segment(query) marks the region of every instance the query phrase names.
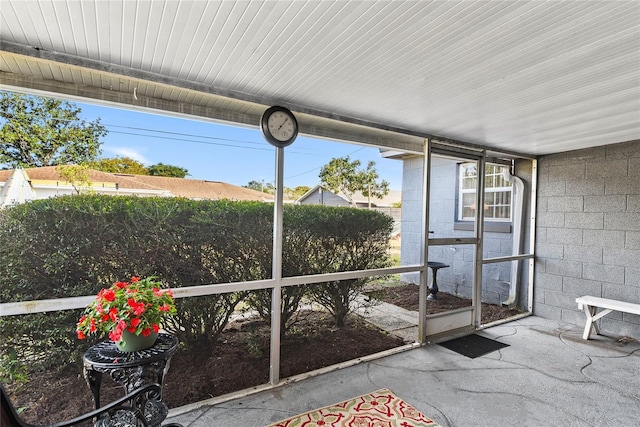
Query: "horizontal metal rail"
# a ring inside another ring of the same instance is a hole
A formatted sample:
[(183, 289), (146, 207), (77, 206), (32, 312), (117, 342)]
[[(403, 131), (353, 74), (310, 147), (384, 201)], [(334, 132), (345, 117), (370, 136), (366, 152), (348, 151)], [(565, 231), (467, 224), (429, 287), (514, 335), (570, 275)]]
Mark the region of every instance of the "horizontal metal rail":
[(429, 246), (457, 245), (470, 244), (476, 245), (478, 239), (474, 237), (449, 237), (445, 238), (429, 238)]
[(491, 258), (483, 259), (482, 262), (484, 264), (498, 263), (503, 262), (516, 261), (528, 259), (532, 259), (536, 256), (533, 254), (519, 254), (521, 255), (516, 255), (500, 257)]
[[(84, 308), (94, 300), (96, 296), (81, 296), (62, 298), (5, 303), (0, 303), (0, 317), (5, 316), (30, 314)], [(294, 286), (332, 281), (345, 280), (418, 271), (424, 267), (420, 265), (410, 265), (406, 266), (332, 273), (303, 276), (287, 277), (282, 279), (282, 286)], [(257, 290), (274, 288), (275, 279), (262, 280), (192, 286), (172, 289), (176, 298), (194, 297), (220, 294), (232, 292)]]

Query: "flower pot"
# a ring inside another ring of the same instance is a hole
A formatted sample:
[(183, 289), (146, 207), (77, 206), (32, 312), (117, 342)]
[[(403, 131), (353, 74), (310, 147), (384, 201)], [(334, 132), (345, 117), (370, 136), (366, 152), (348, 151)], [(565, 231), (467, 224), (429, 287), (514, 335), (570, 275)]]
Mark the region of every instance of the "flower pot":
[(126, 330), (123, 331), (121, 339), (116, 344), (118, 349), (123, 352), (131, 352), (140, 351), (151, 347), (155, 344), (158, 334), (154, 332), (147, 336), (146, 337), (141, 334), (137, 335)]

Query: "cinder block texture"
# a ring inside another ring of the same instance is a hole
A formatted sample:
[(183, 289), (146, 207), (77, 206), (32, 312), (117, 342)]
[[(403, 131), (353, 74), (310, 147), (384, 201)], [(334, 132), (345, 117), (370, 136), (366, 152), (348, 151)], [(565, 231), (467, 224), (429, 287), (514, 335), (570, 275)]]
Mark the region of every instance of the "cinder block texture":
[[(544, 179), (538, 181), (538, 213), (534, 294), (534, 313), (543, 317), (568, 321), (582, 326), (585, 317), (578, 310), (575, 298), (586, 294), (640, 304), (640, 194), (640, 140), (606, 146), (541, 157), (537, 166), (545, 173)], [(625, 316), (619, 313), (611, 313), (601, 325), (601, 329), (609, 334), (630, 336), (640, 339), (640, 327), (636, 316)]]

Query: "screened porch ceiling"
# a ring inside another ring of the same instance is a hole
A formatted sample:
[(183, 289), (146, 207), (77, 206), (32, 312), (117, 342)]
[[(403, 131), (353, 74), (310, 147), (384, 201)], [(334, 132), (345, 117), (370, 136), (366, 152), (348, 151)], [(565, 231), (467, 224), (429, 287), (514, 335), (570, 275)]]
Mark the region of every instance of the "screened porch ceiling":
[(640, 2), (636, 1), (298, 1), (176, 1), (66, 0), (44, 1), (0, 0), (0, 88), (82, 101), (254, 126), (269, 105), (283, 105), (295, 111), (303, 134), (393, 148), (421, 153), (424, 137), (454, 140), (489, 149), (535, 156), (640, 139)]

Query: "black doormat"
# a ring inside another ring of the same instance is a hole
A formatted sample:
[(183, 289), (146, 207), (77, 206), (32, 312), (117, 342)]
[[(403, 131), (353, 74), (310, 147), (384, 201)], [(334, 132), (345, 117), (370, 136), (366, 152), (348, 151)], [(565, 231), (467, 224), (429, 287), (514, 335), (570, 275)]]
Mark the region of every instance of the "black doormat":
[(509, 345), (475, 334), (465, 336), (439, 343), (439, 345), (470, 358), (476, 358), (508, 346)]

